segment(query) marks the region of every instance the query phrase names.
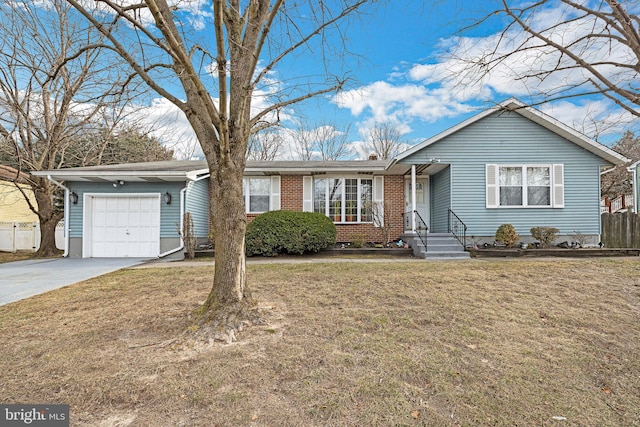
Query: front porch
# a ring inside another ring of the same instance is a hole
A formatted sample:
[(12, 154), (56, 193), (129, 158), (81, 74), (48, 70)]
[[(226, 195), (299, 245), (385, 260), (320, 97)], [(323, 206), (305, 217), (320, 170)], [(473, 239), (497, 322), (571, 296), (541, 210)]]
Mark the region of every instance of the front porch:
[[(457, 259), (470, 257), (469, 252), (465, 251), (466, 233), (466, 227), (457, 217), (453, 212), (449, 210), (450, 215), (449, 226), (447, 232), (430, 232), (427, 225), (417, 211), (404, 213), (405, 223), (405, 232), (399, 237), (413, 249), (414, 256), (425, 259), (449, 259), (453, 258)], [(407, 229), (415, 223), (415, 227), (413, 230)]]
[(450, 165), (441, 163), (439, 159), (429, 159), (429, 163), (417, 165), (411, 165), (405, 173), (405, 211), (403, 215), (404, 231), (400, 238), (411, 246), (416, 257), (427, 259), (460, 258), (469, 258), (469, 253), (465, 251), (466, 233), (466, 226), (450, 208), (451, 204), (450, 179)]

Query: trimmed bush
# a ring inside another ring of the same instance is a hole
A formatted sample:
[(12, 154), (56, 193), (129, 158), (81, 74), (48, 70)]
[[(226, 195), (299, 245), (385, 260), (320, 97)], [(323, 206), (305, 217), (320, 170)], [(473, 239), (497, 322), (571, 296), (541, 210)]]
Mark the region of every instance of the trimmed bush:
[(532, 237), (540, 242), (542, 247), (545, 247), (554, 241), (555, 241), (560, 230), (554, 227), (534, 227), (530, 229)]
[(292, 254), (302, 254), (306, 252), (317, 252), (335, 244), (337, 232), (334, 223), (324, 214), (312, 212), (284, 211), (270, 211), (258, 216), (247, 226), (246, 237), (246, 255), (251, 256), (275, 256), (281, 253)]
[(497, 243), (505, 244), (507, 248), (511, 248), (520, 238), (512, 224), (503, 224), (498, 227), (496, 232), (495, 239)]

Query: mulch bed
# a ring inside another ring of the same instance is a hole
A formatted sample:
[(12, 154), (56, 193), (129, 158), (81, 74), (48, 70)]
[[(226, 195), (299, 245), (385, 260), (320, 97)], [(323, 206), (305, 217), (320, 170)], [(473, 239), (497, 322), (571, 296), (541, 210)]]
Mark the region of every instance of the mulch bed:
[(470, 253), (471, 257), (570, 257), (574, 258), (585, 257), (631, 256), (640, 256), (640, 249), (634, 248), (621, 248), (567, 249), (559, 248), (537, 249), (528, 249), (485, 248), (481, 249), (467, 249)]

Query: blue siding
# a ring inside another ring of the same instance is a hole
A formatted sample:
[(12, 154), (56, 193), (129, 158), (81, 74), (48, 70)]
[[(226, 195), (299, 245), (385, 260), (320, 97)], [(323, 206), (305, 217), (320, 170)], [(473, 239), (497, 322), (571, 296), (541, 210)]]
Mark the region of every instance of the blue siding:
[(116, 188), (110, 183), (68, 182), (66, 186), (78, 194), (78, 203), (70, 206), (69, 216), (70, 230), (69, 237), (82, 237), (83, 225), (83, 193), (124, 194), (147, 193), (158, 193), (162, 195), (167, 192), (171, 193), (172, 199), (171, 204), (167, 205), (161, 197), (161, 211), (160, 238), (168, 238), (179, 237), (178, 229), (180, 221), (180, 192), (184, 187), (184, 182), (141, 183), (127, 182), (122, 186)]
[[(426, 164), (430, 158), (439, 158), (443, 164), (451, 164), (451, 209), (469, 226), (468, 235), (493, 236), (499, 224), (512, 223), (520, 235), (527, 236), (532, 226), (551, 226), (559, 228), (563, 235), (577, 230), (584, 234), (600, 234), (599, 194), (599, 169), (601, 165), (609, 165), (606, 161), (539, 125), (513, 112), (490, 115), (427, 147), (401, 162), (408, 164)], [(565, 208), (514, 208), (486, 209), (485, 165), (490, 163), (505, 164), (564, 164), (564, 180)], [(441, 203), (435, 197), (433, 203)], [(431, 208), (439, 211), (439, 207), (435, 206)]]
[(450, 207), (450, 196), (451, 192), (450, 183), (450, 169), (449, 167), (434, 175), (430, 178), (431, 188), (430, 194), (431, 224), (430, 229), (432, 232), (443, 233), (448, 231), (448, 210)]
[(206, 238), (208, 237), (209, 229), (209, 178), (191, 183), (186, 193), (186, 211), (191, 213), (194, 225), (194, 232), (197, 237)]

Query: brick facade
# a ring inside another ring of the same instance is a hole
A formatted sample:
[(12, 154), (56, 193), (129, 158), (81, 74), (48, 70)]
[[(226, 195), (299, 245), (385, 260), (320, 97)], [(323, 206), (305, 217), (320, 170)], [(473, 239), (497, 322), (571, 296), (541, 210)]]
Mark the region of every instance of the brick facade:
[[(385, 219), (386, 224), (391, 224), (390, 237), (395, 240), (403, 232), (404, 194), (404, 176), (384, 176), (384, 199), (388, 215)], [(281, 209), (299, 211), (303, 210), (303, 175), (281, 175)], [(379, 242), (384, 239), (381, 229), (370, 223), (336, 224), (338, 242), (351, 242), (355, 237), (362, 236), (366, 242)], [(247, 214), (247, 221), (251, 222), (259, 214)]]
[(284, 210), (303, 211), (303, 175), (281, 175), (281, 209)]

